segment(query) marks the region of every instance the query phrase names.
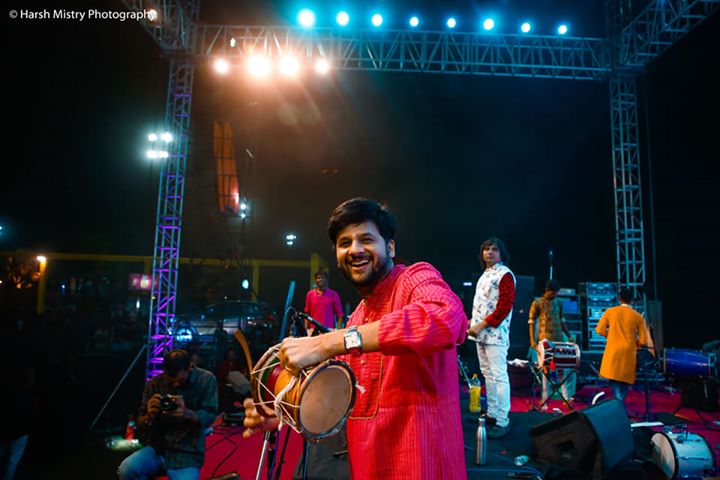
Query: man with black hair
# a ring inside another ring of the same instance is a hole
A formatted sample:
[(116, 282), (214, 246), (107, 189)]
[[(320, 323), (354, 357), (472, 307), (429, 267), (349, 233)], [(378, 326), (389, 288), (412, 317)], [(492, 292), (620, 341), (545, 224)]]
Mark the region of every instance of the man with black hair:
[[(336, 291), (328, 287), (328, 272), (324, 270), (318, 270), (315, 274), (315, 287), (307, 292), (304, 311), (317, 321), (329, 328), (333, 329), (342, 327), (344, 318), (340, 296)], [(315, 326), (309, 322), (306, 322), (306, 328), (309, 332), (314, 331)]]
[(492, 237), (481, 244), (479, 258), (485, 269), (477, 283), (468, 333), (469, 338), (477, 343), (477, 353), (481, 372), (485, 380), (488, 424), (487, 436), (494, 439), (501, 438), (509, 432), (509, 415), (511, 403), (510, 386), (507, 368), (507, 354), (509, 347), (509, 331), (515, 296), (515, 275), (505, 264), (509, 261), (509, 254), (503, 241), (496, 237)]
[(197, 480), (204, 462), (205, 450), (205, 431), (216, 418), (218, 408), (217, 381), (212, 373), (191, 364), (189, 354), (185, 350), (175, 349), (164, 354), (163, 373), (150, 380), (144, 388), (142, 401), (137, 418), (138, 432), (145, 446), (125, 459), (118, 468), (119, 480), (143, 479), (159, 475), (166, 475), (173, 480)]
[[(558, 280), (548, 279), (543, 296), (534, 299), (530, 307), (528, 324), (530, 344), (533, 349), (537, 349), (537, 344), (543, 340), (548, 340), (552, 342), (565, 342), (564, 332), (568, 342), (575, 342), (564, 320), (562, 302), (556, 298), (560, 288)], [(562, 384), (561, 391), (564, 399), (570, 400), (567, 384), (564, 380), (566, 372), (564, 368), (557, 369), (558, 381)], [(543, 374), (541, 403), (543, 409), (547, 409), (548, 389), (548, 377)], [(537, 335), (536, 331), (536, 320), (537, 322)]]
[[(362, 300), (349, 319), (348, 328), (327, 333), (322, 336), (284, 339), (278, 355), (283, 366), (294, 372), (338, 355), (348, 362), (357, 378), (358, 393), (346, 427), (352, 479), (466, 479), (463, 436), (460, 409), (456, 344), (463, 342), (467, 323), (462, 304), (432, 265), (422, 262), (407, 266), (395, 264), (395, 219), (387, 208), (374, 201), (362, 198), (355, 198), (338, 205), (329, 218), (328, 233), (335, 250), (338, 267), (362, 296)], [(246, 402), (246, 437), (257, 427), (268, 428), (278, 423), (259, 417), (251, 402)]]
[(644, 317), (632, 308), (633, 294), (630, 289), (621, 289), (618, 295), (620, 305), (607, 309), (602, 316), (596, 327), (596, 332), (607, 338), (607, 341), (601, 362), (600, 375), (609, 380), (613, 391), (613, 396), (624, 404), (628, 389), (635, 382), (637, 350), (638, 346), (648, 346)]

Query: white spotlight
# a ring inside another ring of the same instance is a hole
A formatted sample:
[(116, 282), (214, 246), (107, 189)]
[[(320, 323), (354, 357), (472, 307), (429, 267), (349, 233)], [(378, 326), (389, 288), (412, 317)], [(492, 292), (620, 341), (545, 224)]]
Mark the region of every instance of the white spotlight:
[(162, 140), (166, 143), (170, 143), (173, 139), (172, 135), (168, 132), (165, 132), (160, 135), (161, 140)]
[(248, 61), (248, 68), (249, 72), (252, 76), (260, 78), (265, 77), (269, 75), (272, 69), (271, 64), (268, 58), (264, 56), (260, 55), (255, 55), (250, 57)]
[(316, 21), (316, 16), (311, 10), (307, 9), (302, 9), (298, 14), (297, 19), (300, 25), (306, 28), (310, 28), (314, 26)]
[(495, 27), (495, 23), (493, 19), (492, 18), (488, 18), (483, 21), (483, 27), (486, 31), (490, 31), (491, 30)]
[(237, 45), (237, 40), (235, 38), (231, 38), (229, 43), (231, 48), (235, 48)]
[(214, 61), (214, 67), (215, 71), (221, 74), (227, 74), (229, 70), (229, 63), (224, 59), (219, 58)]
[(337, 23), (341, 26), (347, 26), (349, 22), (350, 18), (348, 13), (344, 11), (341, 11), (337, 14), (336, 19)]
[(524, 33), (529, 33), (531, 30), (531, 24), (527, 22), (526, 22), (521, 25), (521, 31)]
[(158, 158), (158, 152), (155, 150), (148, 150), (146, 153), (146, 157), (149, 159), (153, 160)]
[(315, 63), (315, 68), (316, 72), (323, 75), (328, 73), (330, 69), (330, 64), (326, 59), (322, 58), (318, 59)]
[(154, 142), (158, 140), (158, 138), (157, 134), (153, 133), (152, 133), (148, 135), (148, 139), (150, 142)]
[(296, 57), (286, 56), (288, 57), (283, 57), (280, 61), (279, 67), (282, 74), (289, 77), (295, 76), (298, 72), (300, 67), (299, 62)]
[(568, 32), (568, 28), (567, 25), (563, 24), (561, 24), (558, 28), (557, 30), (559, 35), (564, 35)]
[(451, 18), (448, 19), (446, 23), (449, 29), (450, 28), (455, 28), (456, 24), (457, 24), (456, 19), (451, 17)]
[(416, 28), (419, 24), (419, 18), (415, 16), (412, 16), (409, 21), (409, 25), (414, 28), (415, 26)]
[(377, 13), (372, 16), (371, 21), (374, 27), (379, 27), (381, 26), (383, 22), (383, 16)]

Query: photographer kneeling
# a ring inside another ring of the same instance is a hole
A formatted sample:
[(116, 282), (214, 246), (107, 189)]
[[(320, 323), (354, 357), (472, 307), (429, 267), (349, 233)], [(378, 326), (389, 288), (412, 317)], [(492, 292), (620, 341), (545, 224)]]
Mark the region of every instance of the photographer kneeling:
[(145, 386), (137, 420), (138, 432), (144, 447), (126, 458), (118, 468), (119, 480), (143, 479), (164, 474), (171, 480), (197, 480), (204, 462), (205, 450), (205, 430), (216, 418), (218, 409), (217, 382), (213, 374), (191, 364), (188, 352), (177, 349), (166, 352), (163, 363), (164, 373), (153, 378)]

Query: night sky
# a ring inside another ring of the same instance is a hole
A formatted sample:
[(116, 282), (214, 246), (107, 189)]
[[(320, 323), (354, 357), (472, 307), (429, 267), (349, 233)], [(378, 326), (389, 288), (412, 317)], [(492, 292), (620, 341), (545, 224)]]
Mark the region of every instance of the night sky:
[[(539, 289), (548, 274), (548, 249), (555, 251), (555, 275), (565, 287), (576, 288), (579, 281), (615, 281), (614, 221), (608, 87), (602, 82), (337, 71), (324, 80), (310, 74), (300, 80), (253, 83), (238, 75), (220, 78), (200, 63), (195, 78), (182, 249), (183, 256), (227, 257), (236, 254), (239, 243), (249, 258), (307, 259), (313, 250), (333, 260), (324, 225), (335, 204), (358, 194), (387, 202), (398, 216), (397, 254), (409, 261), (427, 260), (436, 265), (454, 288), (477, 277), (479, 243), (494, 234), (507, 241), (515, 274), (533, 276)], [(6, 120), (0, 201), (0, 250), (39, 249), (50, 251), (151, 255), (152, 250), (159, 168), (144, 158), (147, 133), (163, 124), (167, 83), (167, 59), (142, 28), (131, 21), (10, 21), (6, 12), (3, 29), (4, 45)], [(718, 264), (714, 238), (718, 236), (718, 136), (720, 15), (716, 15), (655, 61), (640, 79), (643, 175), (653, 177), (644, 186), (649, 294), (662, 301), (666, 346), (696, 347), (719, 335), (713, 316)], [(253, 200), (253, 217), (241, 236), (232, 234), (227, 219), (216, 212), (214, 165), (211, 147), (212, 121), (227, 121), (234, 127), (236, 151), (253, 144), (256, 160), (250, 170), (240, 161), (241, 185)], [(570, 21), (575, 35), (602, 36), (602, 2), (504, 2), (495, 6), (508, 18), (554, 11)], [(203, 13), (204, 21), (240, 24), (286, 23), (297, 5), (207, 1)], [(120, 2), (24, 2), (21, 8), (122, 9)], [(456, 2), (456, 11), (480, 16), (486, 4)], [(331, 283), (350, 301), (356, 297), (337, 273)], [(445, 13), (428, 1), (417, 5), (440, 18)], [(284, 246), (284, 235), (293, 231), (300, 239), (292, 249)], [(392, 12), (406, 15), (397, 3)]]

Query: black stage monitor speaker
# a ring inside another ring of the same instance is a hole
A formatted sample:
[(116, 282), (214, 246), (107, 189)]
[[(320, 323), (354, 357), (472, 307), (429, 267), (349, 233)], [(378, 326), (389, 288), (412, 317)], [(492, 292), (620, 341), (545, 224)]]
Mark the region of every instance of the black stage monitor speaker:
[(621, 403), (613, 399), (598, 404), (581, 411), (575, 411), (545, 423), (535, 426), (531, 430), (538, 457), (557, 465), (564, 469), (586, 474), (592, 470), (595, 457), (599, 450), (601, 454), (603, 471), (607, 472), (616, 466), (632, 457), (634, 446), (629, 420)]

